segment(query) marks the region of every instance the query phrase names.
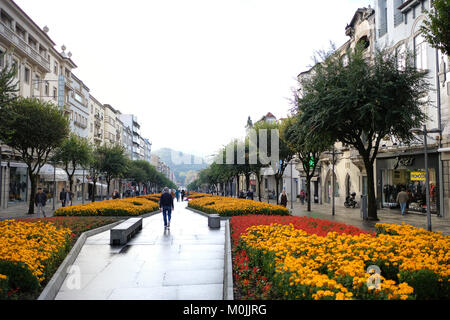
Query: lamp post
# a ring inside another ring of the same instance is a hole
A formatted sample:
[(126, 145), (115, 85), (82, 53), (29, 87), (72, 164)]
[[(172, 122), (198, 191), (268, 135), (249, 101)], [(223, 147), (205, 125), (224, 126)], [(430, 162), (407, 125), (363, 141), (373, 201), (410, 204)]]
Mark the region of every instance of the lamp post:
[(336, 156), (339, 155), (344, 154), (341, 152), (337, 152), (335, 147), (333, 146), (332, 152), (326, 152), (325, 154), (333, 155), (332, 156), (332, 216), (335, 216), (335, 168)]
[(425, 183), (426, 187), (426, 191), (427, 223), (427, 227), (428, 231), (432, 232), (431, 216), (430, 205), (429, 182), (429, 177), (428, 158), (427, 135), (430, 133), (441, 133), (441, 130), (437, 129), (427, 130), (426, 124), (425, 126), (424, 124), (423, 129), (415, 128), (411, 129), (410, 132), (417, 135), (423, 135), (424, 141), (424, 158), (426, 174), (426, 181)]
[(84, 200), (85, 190), (85, 169), (83, 166), (83, 175), (82, 190), (82, 203), (84, 206), (84, 202), (85, 198)]

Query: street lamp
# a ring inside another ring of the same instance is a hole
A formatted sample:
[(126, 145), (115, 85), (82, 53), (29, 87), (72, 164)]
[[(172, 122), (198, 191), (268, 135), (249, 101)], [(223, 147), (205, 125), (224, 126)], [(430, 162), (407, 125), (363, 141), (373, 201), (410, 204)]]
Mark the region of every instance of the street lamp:
[(332, 155), (332, 216), (335, 216), (335, 168), (336, 156), (339, 155), (344, 154), (341, 152), (337, 152), (335, 147), (333, 146), (332, 152), (325, 152), (325, 154)]
[(430, 133), (441, 133), (441, 129), (437, 129), (427, 130), (427, 128), (425, 124), (423, 128), (423, 129), (418, 128), (414, 128), (410, 130), (410, 133), (417, 135), (423, 135), (424, 141), (424, 157), (425, 161), (426, 179), (426, 196), (427, 218), (427, 223), (428, 231), (432, 232), (431, 217), (430, 205), (429, 182), (429, 177), (428, 158), (427, 135)]

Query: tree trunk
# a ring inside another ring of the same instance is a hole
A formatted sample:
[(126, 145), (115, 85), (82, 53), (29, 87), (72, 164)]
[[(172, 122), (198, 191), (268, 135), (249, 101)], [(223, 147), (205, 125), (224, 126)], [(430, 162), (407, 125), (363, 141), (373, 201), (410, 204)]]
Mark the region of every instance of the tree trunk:
[(31, 185), (30, 196), (29, 203), (29, 207), (28, 214), (34, 214), (35, 200), (37, 188), (37, 176), (38, 175), (32, 174), (30, 168), (28, 169)]
[(93, 202), (97, 201), (95, 200), (96, 192), (96, 185), (97, 179), (93, 179), (93, 183), (92, 194), (92, 202)]
[(236, 194), (238, 199), (239, 197), (239, 191), (240, 187), (239, 189), (240, 185), (239, 180), (239, 176), (236, 176)]
[(375, 182), (372, 162), (370, 160), (364, 159), (365, 166), (367, 174), (367, 185), (368, 195), (367, 193), (368, 199), (368, 220), (376, 221), (380, 221), (379, 220), (377, 216), (377, 205), (375, 193)]
[(276, 202), (278, 206), (279, 204), (279, 193), (280, 177), (279, 179), (276, 175), (275, 177), (276, 183)]
[(246, 174), (245, 176), (246, 180), (246, 190), (248, 191), (250, 187), (250, 174)]
[(258, 190), (258, 197), (260, 202), (262, 202), (261, 186), (261, 178), (259, 174), (255, 175), (257, 176)]
[(107, 185), (107, 198), (105, 199), (110, 200), (110, 186), (111, 178), (107, 179), (109, 178), (106, 179)]
[(307, 185), (306, 184), (307, 202), (307, 211), (310, 212), (311, 212), (311, 181), (312, 177), (307, 177), (306, 181)]

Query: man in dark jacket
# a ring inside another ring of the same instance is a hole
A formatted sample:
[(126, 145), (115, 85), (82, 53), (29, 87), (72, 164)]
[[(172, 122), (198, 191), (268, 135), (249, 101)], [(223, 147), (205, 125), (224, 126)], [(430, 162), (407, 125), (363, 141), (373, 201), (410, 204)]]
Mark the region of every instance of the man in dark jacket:
[(62, 207), (65, 207), (66, 205), (66, 197), (67, 197), (66, 193), (67, 193), (64, 188), (63, 188), (61, 192), (60, 193), (60, 200), (62, 203)]
[(46, 217), (46, 215), (44, 209), (44, 208), (46, 204), (47, 198), (46, 194), (42, 192), (42, 188), (38, 188), (38, 191), (35, 198), (35, 203), (38, 209), (37, 215), (40, 217), (40, 213), (42, 209), (43, 216)]
[(173, 198), (167, 187), (166, 187), (160, 199), (160, 209), (162, 209), (164, 221), (164, 226), (166, 229), (170, 229), (171, 214), (173, 209), (174, 209), (174, 205)]

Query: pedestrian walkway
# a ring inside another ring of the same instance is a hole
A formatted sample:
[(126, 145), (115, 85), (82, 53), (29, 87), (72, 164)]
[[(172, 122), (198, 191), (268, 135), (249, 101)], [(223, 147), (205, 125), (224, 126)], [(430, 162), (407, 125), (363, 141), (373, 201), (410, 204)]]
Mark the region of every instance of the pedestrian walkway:
[(175, 210), (173, 214), (170, 231), (164, 230), (162, 213), (143, 220), (143, 230), (134, 237), (126, 246), (118, 247), (112, 247), (109, 243), (109, 231), (88, 238), (74, 263), (75, 269), (79, 268), (80, 274), (80, 288), (75, 288), (73, 278), (66, 278), (55, 300), (222, 300), (223, 296), (225, 245), (225, 222), (221, 221), (221, 230), (211, 230), (208, 226), (208, 218), (186, 209), (187, 203), (175, 203)]
[[(401, 224), (402, 222), (420, 228), (427, 229), (427, 219), (426, 215), (417, 213), (412, 213), (402, 216), (399, 210), (379, 209), (377, 213), (379, 221), (364, 221), (361, 217), (359, 208), (353, 209), (349, 209), (342, 206), (336, 206), (334, 218), (332, 215), (332, 208), (330, 204), (312, 204), (312, 212), (307, 212), (307, 205), (302, 205), (296, 201), (293, 205), (292, 215), (297, 216), (305, 216), (339, 222), (355, 226), (365, 230), (374, 231), (376, 223), (397, 224)], [(434, 232), (441, 231), (443, 234), (450, 235), (450, 219), (444, 219), (432, 214), (432, 229)], [(291, 205), (289, 202), (287, 208), (291, 210)], [(273, 200), (270, 200), (270, 203), (277, 203)]]
[[(29, 202), (12, 205), (5, 209), (0, 209), (0, 220), (10, 219), (31, 218), (37, 218), (37, 207), (35, 207), (35, 215), (28, 215)], [(46, 217), (52, 217), (54, 212), (52, 198), (47, 203), (45, 207)], [(62, 205), (60, 201), (55, 201), (55, 210), (59, 209)], [(74, 200), (72, 205), (77, 205), (82, 204), (82, 200)], [(90, 201), (86, 199), (85, 203), (89, 203)]]

